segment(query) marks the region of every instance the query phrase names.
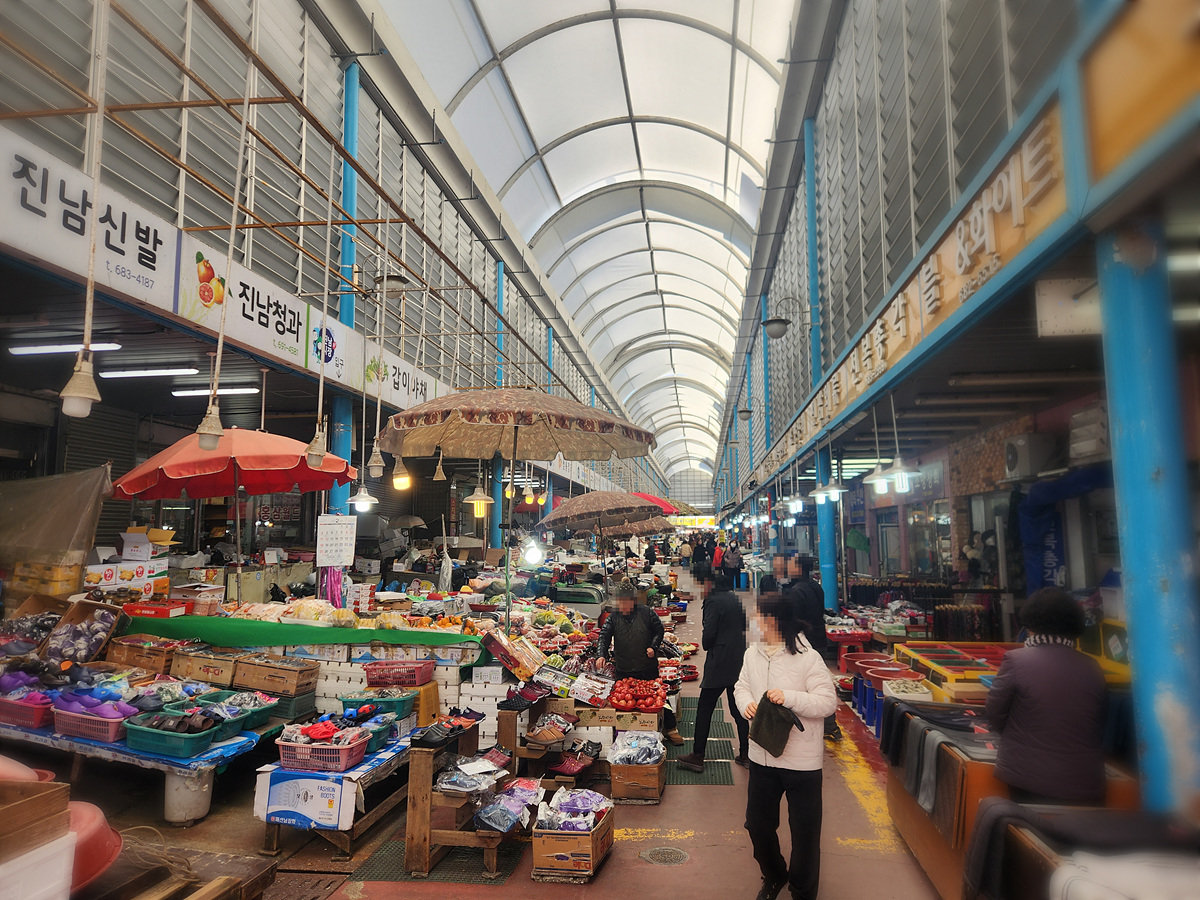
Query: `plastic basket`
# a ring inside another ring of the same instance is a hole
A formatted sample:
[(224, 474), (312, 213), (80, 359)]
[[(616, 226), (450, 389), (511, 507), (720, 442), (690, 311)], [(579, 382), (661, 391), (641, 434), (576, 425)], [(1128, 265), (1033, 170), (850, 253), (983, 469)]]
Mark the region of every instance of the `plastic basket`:
[[(218, 741), (226, 739), (239, 731), (255, 728), (264, 724), (278, 705), (278, 700), (263, 707), (246, 710), (243, 716), (228, 721), (238, 723), (235, 731), (216, 738)], [(187, 709), (212, 703), (222, 703), (239, 693), (245, 692), (227, 690), (206, 693), (189, 699), (167, 704), (165, 708), (169, 711), (177, 713)]]
[[(231, 738), (248, 726), (249, 712), (223, 721), (214, 729), (213, 742), (225, 741)], [(201, 698), (179, 701), (169, 704), (164, 707), (165, 712), (176, 715), (183, 715), (186, 711), (221, 701), (212, 694), (204, 694)], [(231, 696), (233, 692), (219, 692), (227, 693)]]
[(393, 723), (389, 723), (384, 725), (373, 726), (369, 725), (365, 726), (371, 733), (371, 736), (367, 746), (367, 753), (374, 753), (380, 750), (389, 742), (393, 728)]
[(138, 724), (139, 719), (145, 721), (147, 717), (139, 716), (126, 722), (126, 743), (129, 748), (183, 758), (193, 757), (207, 750), (213, 742), (217, 729), (212, 729), (196, 734), (182, 734), (163, 731)]
[(313, 691), (293, 697), (276, 697), (277, 703), (273, 710), (273, 715), (291, 721), (308, 715), (316, 711), (316, 692)]
[(50, 721), (53, 708), (50, 704), (40, 705), (34, 705), (6, 699), (0, 699), (0, 722), (26, 728), (42, 728)]
[(365, 704), (375, 705), (379, 713), (395, 713), (398, 719), (403, 719), (411, 713), (418, 696), (417, 692), (411, 691), (400, 697), (390, 698), (379, 698), (344, 696), (338, 697), (343, 705), (343, 712), (360, 707)]
[(97, 716), (73, 713), (55, 708), (53, 712), (54, 716), (54, 729), (57, 733), (67, 736), (80, 737), (110, 743), (120, 740), (125, 732), (126, 721), (122, 719), (110, 719)]
[(363, 664), (363, 668), (368, 686), (375, 687), (397, 686), (418, 687), (431, 681), (436, 663), (432, 659), (423, 661), (382, 661)]
[(336, 746), (332, 745), (296, 744), (277, 739), (276, 743), (280, 751), (280, 763), (283, 768), (311, 771), (322, 771), (341, 772), (353, 767), (362, 761), (366, 754), (371, 735), (363, 735), (360, 739), (351, 744)]

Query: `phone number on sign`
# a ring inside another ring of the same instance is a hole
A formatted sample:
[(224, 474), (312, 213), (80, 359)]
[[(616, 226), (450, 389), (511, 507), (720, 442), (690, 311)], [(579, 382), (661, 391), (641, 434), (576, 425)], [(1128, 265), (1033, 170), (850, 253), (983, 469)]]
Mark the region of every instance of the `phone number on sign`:
[(111, 262), (106, 261), (106, 267), (109, 272), (116, 275), (117, 277), (132, 281), (146, 288), (153, 288), (155, 283), (155, 279), (136, 272), (125, 266), (119, 264), (114, 266)]

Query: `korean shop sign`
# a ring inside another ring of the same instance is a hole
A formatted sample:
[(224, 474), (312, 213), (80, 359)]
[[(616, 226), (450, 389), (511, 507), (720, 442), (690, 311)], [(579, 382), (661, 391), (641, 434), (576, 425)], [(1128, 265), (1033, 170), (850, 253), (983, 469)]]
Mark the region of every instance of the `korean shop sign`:
[[(940, 241), (869, 327), (811, 400), (788, 433), (782, 436), (776, 446), (803, 446), (846, 409), (921, 342), (931, 338), (948, 319), (1066, 211), (1060, 111), (1054, 103), (1027, 130), (1008, 157), (995, 170)], [(764, 469), (756, 475), (760, 481), (772, 473)]]
[(102, 184), (98, 196), (93, 196), (91, 176), (0, 126), (0, 160), (2, 164), (0, 198), (0, 243), (21, 255), (73, 277), (87, 278), (92, 208), (97, 211), (95, 277), (101, 290), (169, 312), (173, 307), (177, 234), (175, 227)]

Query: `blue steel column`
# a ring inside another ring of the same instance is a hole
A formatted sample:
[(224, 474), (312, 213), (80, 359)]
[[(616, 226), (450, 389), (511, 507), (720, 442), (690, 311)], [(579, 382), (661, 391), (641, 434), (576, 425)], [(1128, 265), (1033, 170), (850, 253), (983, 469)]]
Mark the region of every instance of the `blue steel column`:
[(590, 385), (590, 406), (595, 408), (595, 394), (596, 394), (594, 385)]
[[(838, 606), (838, 582), (837, 543), (834, 502), (828, 500), (823, 504), (817, 504), (818, 534), (818, 554), (822, 588), (824, 593), (826, 610), (836, 610)], [(818, 449), (816, 453), (817, 480), (821, 483), (828, 483), (831, 479), (831, 458), (829, 449)]]
[[(768, 450), (772, 444), (771, 390), (769, 370), (769, 339), (765, 330), (760, 326), (762, 365), (763, 397), (763, 407), (765, 438), (765, 446)], [(767, 294), (763, 293), (760, 299), (760, 322), (767, 318)]]
[(807, 229), (807, 257), (809, 306), (809, 324), (811, 387), (815, 388), (820, 382), (823, 370), (822, 361), (820, 325), (820, 284), (818, 262), (818, 239), (815, 157), (815, 134), (814, 119), (806, 118), (803, 125), (805, 194)]
[(504, 459), (497, 453), (492, 459), (492, 497), (493, 501), (490, 520), (490, 546), (494, 548), (503, 547), (503, 532), (500, 526), (503, 518), (503, 511), (505, 504), (503, 479), (505, 467)]
[[(750, 352), (746, 353), (746, 371), (745, 375), (746, 389), (746, 408), (750, 409), (753, 418), (753, 401), (751, 387), (751, 365)], [(753, 449), (752, 418), (745, 423), (747, 435), (747, 466), (753, 468)]]
[(499, 318), (504, 313), (504, 265), (502, 260), (496, 260), (496, 307), (498, 315), (496, 345), (497, 349), (496, 364), (496, 387), (503, 387), (503, 357), (502, 353), (504, 345), (504, 324)]
[(1133, 674), (1132, 690), (1139, 741), (1143, 802), (1148, 809), (1160, 812), (1193, 810), (1200, 793), (1200, 653), (1195, 557), (1173, 323), (1166, 264), (1166, 249), (1160, 224), (1102, 234), (1097, 244), (1105, 368), (1123, 582)]
[[(345, 67), (343, 89), (343, 145), (350, 156), (357, 158), (360, 84), (360, 69), (357, 61), (352, 61)], [(349, 460), (353, 451), (353, 403), (350, 397), (337, 393), (332, 397), (330, 449), (332, 453)], [(340, 272), (343, 279), (353, 282), (356, 259), (356, 225), (350, 224), (343, 227), (340, 245)], [(343, 160), (340, 204), (353, 217), (357, 217), (357, 173), (348, 160)], [(348, 514), (349, 483), (339, 486), (334, 484), (329, 493), (330, 513)], [(355, 317), (355, 293), (346, 291), (339, 296), (339, 322), (353, 329)], [(323, 352), (324, 334), (321, 338)]]
[(545, 505), (541, 507), (541, 511), (539, 515), (539, 520), (549, 514), (553, 509), (553, 486), (549, 470), (546, 471), (546, 486), (545, 491), (546, 501)]

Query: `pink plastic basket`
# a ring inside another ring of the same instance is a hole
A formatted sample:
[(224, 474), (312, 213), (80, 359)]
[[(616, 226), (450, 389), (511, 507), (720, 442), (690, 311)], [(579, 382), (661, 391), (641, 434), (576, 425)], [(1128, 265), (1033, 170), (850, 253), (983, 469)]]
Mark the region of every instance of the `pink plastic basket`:
[(34, 705), (6, 699), (0, 699), (0, 722), (26, 728), (42, 728), (50, 721), (53, 707), (49, 704), (41, 705)]
[(54, 708), (54, 730), (61, 735), (80, 737), (111, 743), (124, 738), (125, 730), (125, 719), (109, 719), (101, 717), (74, 713)]
[(396, 686), (415, 687), (423, 685), (432, 680), (435, 664), (434, 660), (416, 661), (386, 661), (367, 663), (363, 665), (368, 687)]
[(280, 752), (280, 763), (284, 768), (301, 770), (341, 772), (353, 767), (362, 761), (365, 756), (371, 736), (369, 732), (353, 743), (339, 746), (306, 744), (298, 744), (275, 740)]

